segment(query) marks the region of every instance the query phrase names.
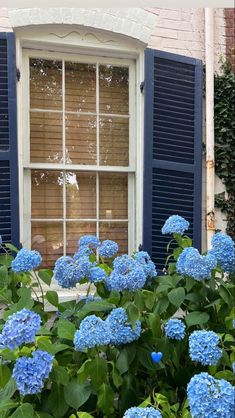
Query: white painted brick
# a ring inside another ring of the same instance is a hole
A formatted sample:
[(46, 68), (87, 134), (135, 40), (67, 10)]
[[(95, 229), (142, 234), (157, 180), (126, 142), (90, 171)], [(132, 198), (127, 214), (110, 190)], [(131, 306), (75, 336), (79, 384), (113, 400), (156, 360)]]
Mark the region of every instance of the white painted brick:
[(3, 28), (11, 28), (10, 22), (8, 18), (9, 17), (1, 17), (1, 14), (0, 17), (0, 27)]
[(183, 21), (178, 21), (167, 19), (162, 19), (160, 16), (158, 22), (158, 27), (173, 29), (184, 31), (190, 31), (192, 30), (192, 26), (191, 23)]
[(179, 8), (177, 11), (168, 9), (163, 10), (161, 10), (160, 15), (161, 18), (176, 20), (182, 20), (181, 11)]
[(174, 30), (163, 28), (157, 28), (155, 32), (155, 36), (166, 38), (168, 38), (177, 39), (178, 37), (179, 32)]

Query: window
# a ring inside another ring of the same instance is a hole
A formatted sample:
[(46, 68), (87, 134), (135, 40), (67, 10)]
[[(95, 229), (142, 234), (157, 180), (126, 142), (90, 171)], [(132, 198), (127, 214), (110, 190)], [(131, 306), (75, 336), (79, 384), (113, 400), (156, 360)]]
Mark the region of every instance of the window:
[(24, 237), (27, 244), (41, 252), (46, 267), (52, 267), (58, 256), (75, 253), (77, 246), (77, 241), (82, 234), (96, 234), (101, 240), (109, 238), (119, 242), (120, 253), (134, 250), (135, 232), (135, 203), (134, 199), (135, 175), (135, 134), (133, 126), (135, 96), (134, 87), (134, 61), (61, 54), (45, 53), (24, 50), (25, 66), (25, 92), (30, 97), (24, 112), (24, 118), (27, 135), (24, 139)]

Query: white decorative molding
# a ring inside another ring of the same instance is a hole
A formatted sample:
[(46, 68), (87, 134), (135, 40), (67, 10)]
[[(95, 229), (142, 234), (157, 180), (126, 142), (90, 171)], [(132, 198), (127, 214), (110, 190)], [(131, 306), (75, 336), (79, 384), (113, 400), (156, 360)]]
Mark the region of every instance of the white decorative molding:
[(64, 38), (70, 37), (70, 38), (74, 36), (74, 37), (79, 38), (80, 41), (84, 41), (88, 43), (90, 43), (89, 42), (93, 44), (97, 42), (97, 43), (110, 44), (114, 43), (116, 42), (112, 39), (106, 39), (102, 38), (91, 32), (82, 33), (77, 31), (71, 31), (61, 35), (63, 34), (59, 34), (52, 32), (49, 33), (49, 36), (61, 39), (66, 39)]
[[(9, 10), (9, 16), (12, 27), (17, 28), (30, 26), (49, 25), (56, 25), (60, 24), (65, 25), (78, 25), (81, 27), (87, 27), (126, 36), (147, 44), (149, 40), (156, 23), (157, 16), (151, 12), (140, 8), (104, 8), (100, 9), (96, 8), (30, 8), (26, 9), (13, 9)], [(99, 43), (104, 41), (98, 39)], [(95, 34), (91, 34), (93, 39)]]

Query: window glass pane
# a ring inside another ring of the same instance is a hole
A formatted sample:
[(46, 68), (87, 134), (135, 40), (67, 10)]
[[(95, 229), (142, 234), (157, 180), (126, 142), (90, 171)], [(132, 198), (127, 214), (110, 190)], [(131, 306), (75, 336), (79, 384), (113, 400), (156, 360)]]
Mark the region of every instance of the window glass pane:
[(66, 172), (65, 176), (66, 180), (66, 217), (69, 218), (85, 219), (96, 218), (96, 173), (70, 172)]
[(100, 139), (100, 165), (123, 166), (129, 166), (129, 121), (127, 118), (109, 117), (106, 118), (100, 118), (100, 129), (99, 133)]
[(30, 58), (30, 107), (38, 109), (45, 109), (62, 110), (62, 61), (40, 59), (42, 58)]
[(53, 268), (57, 258), (63, 255), (63, 226), (62, 222), (32, 222), (31, 235), (31, 246), (32, 250), (36, 250), (40, 252), (42, 256), (43, 261), (42, 267), (47, 268)]
[(129, 69), (124, 67), (118, 67), (110, 65), (100, 65), (99, 68), (99, 108), (100, 113), (104, 113), (127, 114), (128, 116), (129, 110)]
[(44, 112), (31, 112), (30, 117), (30, 162), (57, 163), (62, 163), (62, 118), (61, 114), (56, 113)]
[(96, 164), (96, 119), (94, 116), (90, 116), (70, 114), (66, 114), (66, 164), (84, 164), (89, 165)]
[(96, 66), (91, 64), (84, 64), (80, 63), (66, 62), (65, 65), (65, 105), (66, 111), (85, 112), (96, 112)]
[(99, 228), (99, 237), (101, 241), (107, 239), (109, 239), (115, 241), (119, 244), (119, 249), (118, 254), (120, 255), (121, 254), (128, 253), (128, 223), (126, 222), (101, 222)]
[(99, 201), (100, 199), (99, 215), (100, 219), (128, 219), (128, 175), (125, 173), (99, 173)]
[(63, 218), (63, 173), (56, 171), (32, 170), (31, 175), (31, 213), (32, 218), (50, 219), (57, 218)]
[(66, 225), (66, 229), (67, 233), (66, 242), (67, 244), (66, 251), (68, 255), (72, 255), (73, 254), (77, 251), (78, 247), (78, 241), (82, 235), (88, 235), (86, 234), (96, 235), (96, 223), (94, 222), (67, 222)]

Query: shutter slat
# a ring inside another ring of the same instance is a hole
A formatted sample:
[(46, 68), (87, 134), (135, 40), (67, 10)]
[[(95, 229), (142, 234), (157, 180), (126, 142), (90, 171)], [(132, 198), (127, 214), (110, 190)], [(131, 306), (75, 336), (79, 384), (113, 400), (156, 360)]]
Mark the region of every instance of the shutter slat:
[(169, 216), (176, 214), (183, 216), (190, 222), (189, 236), (193, 238), (194, 246), (200, 250), (201, 238), (201, 137), (202, 117), (201, 113), (202, 91), (202, 63), (198, 60), (173, 54), (147, 49), (146, 53), (145, 70), (146, 74), (145, 85), (145, 157), (144, 180), (144, 249), (149, 252), (158, 269), (162, 270), (167, 256), (166, 247), (170, 237), (162, 236), (161, 229), (164, 223)]
[(16, 73), (15, 50), (15, 37), (13, 33), (0, 33), (0, 234), (4, 242), (11, 242), (15, 245), (19, 246), (19, 216), (18, 193), (17, 141), (16, 112)]

